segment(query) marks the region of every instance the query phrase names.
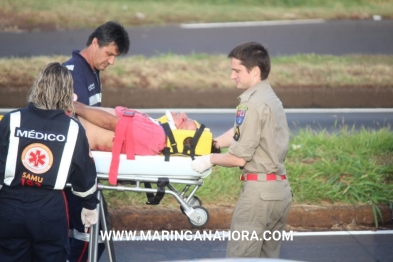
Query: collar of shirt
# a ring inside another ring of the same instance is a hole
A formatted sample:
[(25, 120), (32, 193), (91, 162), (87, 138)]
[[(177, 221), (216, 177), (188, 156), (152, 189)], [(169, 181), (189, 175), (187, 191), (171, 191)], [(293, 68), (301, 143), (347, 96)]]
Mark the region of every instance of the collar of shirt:
[(267, 80), (265, 80), (258, 82), (258, 83), (244, 91), (240, 96), (238, 96), (239, 101), (244, 102), (244, 101), (248, 101), (249, 99), (252, 95), (257, 89), (263, 89), (269, 86), (269, 84)]
[(99, 75), (100, 71), (96, 69), (92, 69), (90, 65), (86, 59), (79, 53), (82, 51), (78, 50), (73, 50), (72, 54), (73, 56), (74, 57), (81, 61), (83, 61), (83, 63), (85, 67), (90, 69), (91, 70), (95, 73), (97, 74), (99, 80)]
[(33, 103), (30, 102), (28, 105), (28, 110), (32, 111), (33, 112), (38, 115), (49, 118), (56, 117), (57, 115), (61, 115), (61, 114), (65, 115), (65, 111), (63, 110), (54, 110), (42, 109), (35, 107)]
[(167, 121), (169, 125), (172, 130), (176, 130), (177, 129), (172, 115), (170, 111), (168, 109), (165, 114), (167, 118)]

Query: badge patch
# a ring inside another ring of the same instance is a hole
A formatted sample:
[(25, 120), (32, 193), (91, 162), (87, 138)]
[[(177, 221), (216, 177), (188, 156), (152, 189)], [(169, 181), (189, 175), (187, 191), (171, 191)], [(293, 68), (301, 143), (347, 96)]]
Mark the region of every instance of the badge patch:
[(246, 111), (244, 110), (237, 110), (236, 117), (236, 123), (239, 125), (241, 125), (244, 119)]
[(49, 170), (53, 163), (53, 155), (50, 149), (46, 146), (40, 143), (33, 143), (25, 148), (22, 153), (21, 159), (24, 166), (33, 173), (40, 174), (47, 172)]
[(234, 137), (233, 137), (235, 141), (238, 141), (240, 137), (240, 133), (239, 126), (236, 126), (234, 134)]

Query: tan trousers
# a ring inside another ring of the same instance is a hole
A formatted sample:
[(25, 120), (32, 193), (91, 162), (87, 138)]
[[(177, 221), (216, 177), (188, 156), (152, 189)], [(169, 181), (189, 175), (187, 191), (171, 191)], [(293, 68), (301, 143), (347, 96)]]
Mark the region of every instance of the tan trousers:
[(276, 181), (251, 181), (245, 182), (241, 195), (236, 205), (233, 216), (230, 230), (232, 235), (236, 236), (244, 234), (248, 234), (248, 239), (245, 238), (236, 240), (229, 240), (227, 246), (226, 257), (250, 257), (273, 258), (279, 258), (281, 244), (281, 240), (277, 241), (273, 240), (273, 232), (277, 231), (282, 232), (285, 228), (292, 201), (292, 192), (288, 180)]

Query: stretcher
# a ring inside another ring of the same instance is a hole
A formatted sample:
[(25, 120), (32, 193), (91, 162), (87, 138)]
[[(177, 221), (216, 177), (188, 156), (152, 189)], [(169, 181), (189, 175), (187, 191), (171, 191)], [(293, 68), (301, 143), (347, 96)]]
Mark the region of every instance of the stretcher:
[[(183, 156), (171, 156), (169, 161), (165, 161), (165, 157), (161, 155), (155, 156), (140, 156), (136, 155), (134, 160), (128, 160), (124, 154), (121, 154), (118, 170), (117, 181), (117, 185), (106, 185), (99, 183), (97, 188), (98, 190), (97, 198), (99, 203), (97, 204), (98, 214), (98, 223), (91, 226), (90, 231), (87, 238), (81, 240), (90, 242), (88, 250), (88, 261), (96, 262), (98, 259), (98, 243), (102, 241), (105, 243), (106, 250), (109, 262), (115, 262), (116, 258), (114, 250), (113, 239), (100, 240), (99, 233), (99, 224), (104, 232), (109, 230), (105, 213), (105, 208), (102, 201), (102, 190), (109, 190), (126, 191), (137, 192), (143, 192), (151, 195), (148, 204), (158, 204), (164, 194), (169, 194), (173, 196), (180, 205), (181, 210), (188, 218), (189, 223), (195, 227), (202, 227), (208, 222), (209, 218), (208, 211), (203, 207), (200, 199), (195, 194), (199, 188), (203, 185), (203, 179), (211, 174), (212, 170), (208, 169), (202, 174), (195, 171), (191, 168), (191, 158)], [(112, 158), (112, 152), (91, 151), (96, 165), (97, 176), (100, 181), (109, 179), (109, 174)], [(173, 184), (179, 184), (184, 186), (180, 192), (174, 188)], [(146, 187), (147, 183), (157, 183), (157, 188)], [(133, 187), (128, 187), (129, 183)], [(145, 185), (143, 188), (141, 184)]]
[[(209, 169), (202, 173), (197, 172), (191, 168), (191, 158), (183, 156), (171, 156), (169, 161), (165, 161), (163, 155), (151, 156), (135, 156), (135, 160), (128, 160), (125, 154), (121, 154), (117, 177), (118, 185), (102, 185), (102, 189), (107, 190), (113, 190), (139, 192), (146, 193), (148, 198), (147, 204), (155, 205), (159, 204), (164, 195), (172, 195), (180, 205), (180, 209), (187, 217), (190, 224), (195, 227), (202, 227), (209, 221), (209, 213), (202, 205), (201, 201), (195, 194), (204, 183), (203, 179), (210, 175), (212, 170)], [(91, 151), (95, 162), (97, 173), (98, 180), (108, 180), (112, 156), (112, 152)], [(182, 190), (178, 190), (174, 187), (174, 183), (182, 186)], [(158, 188), (151, 188), (150, 183), (155, 183)], [(131, 186), (126, 186), (126, 184), (131, 184)]]

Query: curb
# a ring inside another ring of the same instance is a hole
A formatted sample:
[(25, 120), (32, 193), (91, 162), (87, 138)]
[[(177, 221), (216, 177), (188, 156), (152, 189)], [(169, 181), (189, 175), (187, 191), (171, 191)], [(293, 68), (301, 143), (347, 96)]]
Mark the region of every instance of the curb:
[[(351, 227), (362, 227), (375, 228), (373, 211), (371, 205), (328, 205), (324, 206), (312, 205), (292, 205), (287, 224), (287, 228), (302, 228), (299, 230), (343, 230), (345, 225), (351, 225)], [(175, 230), (196, 229), (190, 225), (187, 217), (178, 209), (166, 209), (160, 208), (154, 209), (134, 209), (130, 208), (122, 209), (117, 209), (109, 208), (110, 217), (112, 229), (119, 230)], [(202, 229), (220, 229), (224, 230), (229, 229), (233, 213), (234, 207), (206, 207), (209, 213), (209, 221)], [(379, 227), (384, 226), (392, 227), (391, 213), (392, 211), (388, 205), (379, 205), (382, 217), (378, 219)]]

